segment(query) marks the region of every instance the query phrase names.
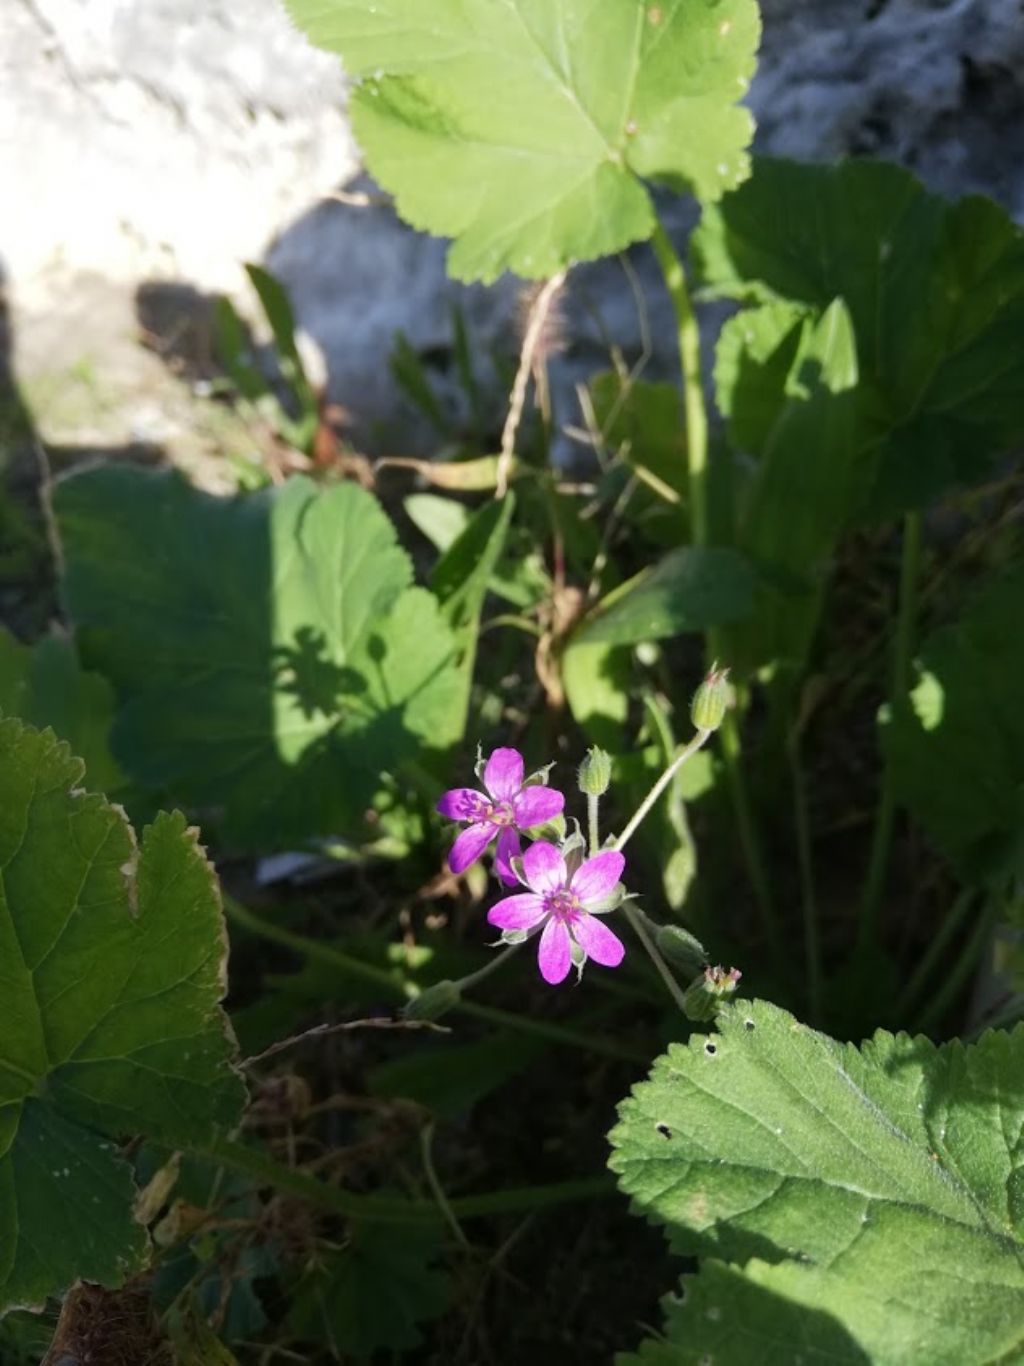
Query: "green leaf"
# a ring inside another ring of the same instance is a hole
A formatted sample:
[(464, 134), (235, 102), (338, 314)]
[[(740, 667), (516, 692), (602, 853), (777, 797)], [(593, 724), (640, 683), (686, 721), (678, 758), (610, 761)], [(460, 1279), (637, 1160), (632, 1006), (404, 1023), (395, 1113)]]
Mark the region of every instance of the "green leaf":
[(808, 314), (806, 307), (783, 300), (778, 300), (755, 308), (745, 309), (728, 320), (723, 327), (716, 347), (714, 377), (717, 403), (727, 422), (728, 433), (733, 444), (739, 450), (760, 455), (786, 402), (787, 388)]
[(933, 1366), (966, 1366), (1019, 1359), (1024, 1347), (1024, 1248), (1019, 1178), (1024, 1160), (1024, 1030), (989, 1034), (973, 1047), (879, 1033), (858, 1049), (819, 1035), (769, 1003), (741, 1001), (727, 1007), (719, 1019), (720, 1033), (672, 1046), (621, 1108), (611, 1162), (623, 1189), (647, 1216), (666, 1225), (677, 1248), (709, 1257), (680, 1313), (673, 1313), (673, 1351), (651, 1345), (637, 1359), (649, 1362), (696, 1362), (709, 1351), (720, 1365), (788, 1361), (816, 1346), (824, 1359), (894, 1366), (920, 1361)]
[(290, 301), (282, 284), (263, 267), (253, 263), (245, 263), (245, 270), (258, 296), (274, 339), (281, 373), (294, 393), (300, 408), (300, 415), (308, 421), (315, 418), (317, 404), (296, 343), (296, 324)]
[(1024, 673), (1024, 634), (1021, 629), (1024, 594), (1024, 567), (1019, 566), (986, 586), (969, 604), (959, 621), (936, 631), (923, 643), (917, 664), (918, 680), (908, 703), (884, 715), (880, 738), (898, 799), (906, 805), (965, 880), (984, 880), (1024, 865), (1024, 712), (1020, 697), (1020, 681)]
[(422, 1340), (418, 1324), (439, 1317), (451, 1299), (448, 1279), (435, 1265), (440, 1245), (439, 1227), (397, 1226), (363, 1223), (352, 1224), (347, 1245), (297, 1287), (288, 1326), (300, 1339), (328, 1345), (337, 1357), (344, 1354), (363, 1360), (382, 1350), (401, 1351), (415, 1347)]
[(38, 727), (50, 726), (84, 762), (87, 780), (91, 789), (113, 794), (125, 785), (124, 775), (110, 753), (109, 740), (115, 705), (113, 690), (105, 677), (82, 670), (72, 643), (54, 635), (29, 648), (20, 644), (0, 626), (0, 715), (15, 716)]
[(752, 610), (756, 577), (743, 557), (732, 549), (685, 547), (671, 552), (660, 561), (609, 593), (580, 623), (573, 635), (573, 644), (634, 644), (702, 630), (742, 618)]
[(53, 499), (65, 553), (64, 596), (85, 658), (113, 680), (121, 703), (114, 734), (115, 752), (131, 775), (190, 804), (223, 808), (228, 833), (239, 843), (264, 848), (320, 835), (359, 831), (363, 813), (380, 787), (380, 777), (449, 735), (462, 684), (454, 665), (455, 643), (432, 594), (409, 586), (412, 570), (388, 519), (372, 495), (348, 483), (320, 493), (308, 479), (293, 479), (281, 488), (225, 500), (195, 490), (176, 474), (108, 466), (76, 474), (58, 484)]
[(453, 499), (430, 493), (414, 493), (403, 499), (403, 508), (418, 530), (442, 553), (449, 548), (465, 528), (470, 520), (471, 510), (464, 504)]
[(951, 483), (984, 477), (992, 456), (1024, 437), (1024, 351), (1018, 343), (1024, 323), (1024, 235), (996, 204), (975, 196), (951, 203), (928, 193), (909, 172), (890, 164), (855, 160), (825, 167), (759, 158), (749, 181), (719, 205), (709, 207), (691, 242), (697, 273), (713, 291), (748, 303), (784, 301), (820, 312), (842, 297), (853, 321), (864, 410), (870, 420), (863, 442), (874, 469), (861, 509), (871, 516), (884, 516), (925, 503)]
[(613, 370), (600, 373), (589, 384), (594, 418), (604, 445), (618, 456), (622, 464), (611, 472), (611, 497), (617, 499), (631, 473), (639, 482), (623, 512), (626, 518), (659, 544), (677, 545), (685, 527), (686, 467), (685, 440), (680, 390), (675, 384), (638, 381)]
[(570, 643), (562, 658), (562, 681), (568, 703), (574, 718), (591, 740), (614, 755), (624, 753), (630, 743), (626, 728), (633, 677), (629, 649), (601, 642), (593, 643)]
[(551, 275), (571, 262), (611, 254), (651, 234), (655, 217), (643, 179), (688, 188), (707, 201), (739, 183), (747, 173), (752, 117), (736, 105), (753, 74), (760, 27), (755, 1), (619, 0), (611, 6), (576, 0), (433, 0), (428, 9), (415, 0), (286, 0), (293, 19), (316, 44), (340, 54), (357, 85), (351, 103), (354, 130), (375, 178), (395, 196), (401, 216), (420, 230), (455, 238), (448, 267), (456, 278), (493, 280), (506, 269), (531, 278)]
[(509, 492), (502, 500), (489, 502), (478, 511), (437, 563), (431, 577), (431, 586), (441, 606), (441, 612), (455, 639), (457, 654), (455, 666), (458, 671), (459, 697), (452, 705), (447, 724), (435, 739), (435, 744), (460, 740), (466, 728), (480, 625), (480, 616), (491, 579), (503, 550), (515, 504), (513, 495)]
[(246, 1093), (231, 1065), (233, 1046), (219, 1002), (224, 990), (225, 938), (215, 873), (181, 814), (161, 815), (144, 833), (140, 849), (121, 809), (78, 788), (84, 767), (54, 736), (10, 719), (0, 721), (0, 985), (5, 1023), (0, 1045), (0, 1307), (37, 1305), (79, 1277), (116, 1287), (143, 1264), (147, 1250), (145, 1230), (134, 1221), (132, 1169), (116, 1152), (116, 1139), (140, 1132), (173, 1146), (201, 1144), (237, 1124)]

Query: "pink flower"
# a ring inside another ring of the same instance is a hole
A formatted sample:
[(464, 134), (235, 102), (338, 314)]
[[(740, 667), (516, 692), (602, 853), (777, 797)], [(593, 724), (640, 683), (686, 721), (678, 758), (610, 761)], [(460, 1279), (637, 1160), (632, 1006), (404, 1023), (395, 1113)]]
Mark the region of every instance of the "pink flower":
[(437, 803), (436, 809), (444, 817), (469, 824), (455, 840), (448, 857), (449, 869), (459, 875), (480, 857), (497, 836), (495, 870), (506, 885), (515, 886), (518, 880), (512, 870), (510, 860), (522, 854), (518, 831), (541, 825), (563, 813), (564, 794), (540, 784), (524, 785), (524, 760), (519, 752), (510, 748), (497, 748), (491, 754), (484, 769), (483, 780), (486, 794), (473, 789), (458, 788), (447, 791)]
[(550, 843), (538, 840), (523, 855), (524, 879), (531, 892), (506, 897), (489, 910), (488, 922), (504, 930), (531, 930), (543, 924), (538, 953), (540, 973), (548, 983), (557, 984), (567, 976), (573, 961), (573, 945), (602, 966), (617, 967), (624, 957), (624, 945), (589, 908), (596, 908), (610, 897), (621, 877), (626, 860), (618, 851), (606, 850), (584, 861), (570, 877), (563, 855)]

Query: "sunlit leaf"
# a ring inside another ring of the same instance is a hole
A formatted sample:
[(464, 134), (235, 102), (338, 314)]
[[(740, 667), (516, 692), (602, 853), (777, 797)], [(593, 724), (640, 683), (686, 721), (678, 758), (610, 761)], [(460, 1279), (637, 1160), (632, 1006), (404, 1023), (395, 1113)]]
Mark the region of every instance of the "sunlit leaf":
[(760, 25), (754, 0), (662, 0), (618, 0), (610, 5), (584, 0), (415, 0), (285, 0), (292, 17), (316, 44), (341, 54), (357, 85), (351, 103), (354, 129), (373, 175), (395, 196), (399, 212), (413, 227), (455, 239), (448, 266), (456, 278), (492, 280), (506, 269), (531, 278), (551, 275), (572, 261), (605, 256), (649, 235), (655, 222), (645, 179), (692, 190), (704, 200), (713, 199), (747, 175), (752, 120), (738, 105), (752, 75)]
[(739, 1001), (720, 1016), (720, 1032), (671, 1047), (621, 1108), (611, 1165), (637, 1208), (667, 1228), (676, 1247), (709, 1258), (681, 1304), (669, 1305), (670, 1343), (647, 1343), (633, 1362), (696, 1364), (711, 1355), (717, 1366), (752, 1366), (812, 1359), (889, 1366), (928, 1361), (929, 1366), (972, 1366), (1019, 1359), (1024, 1342), (1024, 1231), (1019, 1180), (1024, 1158), (1024, 1030), (989, 1034), (972, 1047), (880, 1033), (859, 1048), (835, 1043), (769, 1003)]

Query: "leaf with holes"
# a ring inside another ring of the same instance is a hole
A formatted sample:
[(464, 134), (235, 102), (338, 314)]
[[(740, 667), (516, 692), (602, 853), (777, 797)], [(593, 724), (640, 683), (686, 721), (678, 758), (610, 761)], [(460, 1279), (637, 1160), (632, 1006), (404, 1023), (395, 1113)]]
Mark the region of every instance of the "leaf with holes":
[(0, 991), (5, 1019), (0, 1045), (0, 1307), (37, 1305), (79, 1278), (115, 1287), (143, 1265), (147, 1249), (146, 1231), (134, 1220), (132, 1171), (114, 1148), (120, 1136), (142, 1133), (173, 1146), (204, 1143), (238, 1122), (245, 1090), (231, 1063), (233, 1047), (219, 1002), (224, 990), (225, 938), (216, 876), (181, 815), (161, 815), (144, 833), (140, 849), (121, 809), (78, 788), (84, 766), (51, 734), (9, 719), (0, 721)]
[(610, 254), (650, 235), (656, 219), (644, 180), (691, 189), (703, 200), (712, 200), (747, 176), (752, 119), (738, 104), (754, 69), (761, 22), (753, 0), (500, 0), (374, 0), (285, 0), (291, 15), (313, 42), (342, 56), (357, 85), (352, 101), (354, 130), (375, 178), (396, 197), (399, 212), (413, 227), (455, 239), (448, 265), (456, 278), (492, 280), (506, 269), (530, 278), (550, 275), (572, 262)]
[(973, 1047), (879, 1033), (859, 1048), (835, 1042), (766, 1002), (740, 1002), (722, 1012), (719, 1034), (693, 1036), (687, 1045), (673, 1045), (621, 1107), (611, 1164), (637, 1208), (667, 1228), (676, 1249), (708, 1258), (681, 1305), (669, 1304), (672, 1345), (646, 1344), (632, 1362), (696, 1363), (708, 1352), (718, 1366), (790, 1362), (814, 1347), (825, 1360), (893, 1365), (968, 1366), (1022, 1359), (1024, 1338), (1024, 1029), (987, 1035)]
[(307, 479), (293, 479), (279, 489), (228, 499), (201, 493), (177, 475), (110, 466), (74, 474), (56, 486), (53, 500), (65, 552), (64, 594), (85, 659), (112, 679), (122, 703), (114, 729), (114, 751), (133, 777), (184, 802), (223, 810), (228, 833), (238, 844), (266, 848), (325, 834), (358, 833), (381, 778), (429, 746), (450, 744), (459, 712), (460, 680), (455, 664), (455, 643), (433, 594), (410, 586), (411, 566), (386, 515), (372, 495), (349, 483), (321, 492)]

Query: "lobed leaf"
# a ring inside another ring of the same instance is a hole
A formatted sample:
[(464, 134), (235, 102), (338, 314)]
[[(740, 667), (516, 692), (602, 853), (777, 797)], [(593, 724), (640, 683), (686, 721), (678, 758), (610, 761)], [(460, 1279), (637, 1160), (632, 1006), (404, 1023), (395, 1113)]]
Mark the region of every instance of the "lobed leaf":
[(351, 104), (354, 129), (373, 175), (395, 196), (401, 217), (419, 229), (454, 238), (448, 268), (456, 278), (492, 280), (506, 269), (531, 278), (551, 275), (573, 262), (610, 254), (650, 235), (655, 221), (644, 179), (693, 190), (703, 200), (713, 199), (745, 178), (753, 120), (738, 104), (753, 72), (761, 25), (755, 0), (615, 0), (432, 0), (428, 7), (418, 0), (285, 0), (294, 21), (318, 45), (341, 54), (357, 85)]
[[(1024, 322), (1024, 234), (994, 202), (975, 196), (952, 203), (929, 193), (911, 173), (887, 162), (849, 161), (825, 167), (759, 157), (750, 180), (719, 204), (709, 206), (691, 242), (696, 271), (711, 291), (750, 304), (783, 302), (818, 314), (840, 297), (849, 311), (856, 340), (864, 432), (861, 444), (874, 476), (848, 515), (886, 516), (922, 504), (951, 484), (984, 477), (993, 454), (1024, 438), (1024, 354), (1018, 342)], [(734, 428), (748, 421), (735, 405), (748, 396), (719, 385), (719, 396)], [(719, 374), (737, 369), (734, 332)], [(757, 364), (753, 342), (741, 362)]]
[(140, 849), (121, 809), (77, 787), (84, 768), (54, 736), (9, 719), (0, 721), (0, 995), (4, 1003), (4, 1028), (0, 1041), (0, 1307), (37, 1305), (79, 1277), (116, 1287), (143, 1264), (147, 1250), (146, 1231), (134, 1221), (132, 1171), (114, 1146), (122, 1135), (143, 1133), (170, 1145), (202, 1144), (237, 1123), (246, 1092), (231, 1064), (233, 1045), (219, 1003), (224, 991), (225, 938), (216, 876), (181, 814), (161, 815), (144, 833)]
[(453, 637), (432, 594), (410, 586), (411, 566), (386, 515), (372, 496), (351, 483), (320, 492), (308, 479), (294, 479), (278, 489), (227, 499), (201, 493), (176, 474), (107, 466), (72, 475), (58, 484), (52, 497), (65, 553), (64, 598), (78, 629), (83, 657), (113, 680), (121, 703), (114, 730), (114, 751), (131, 775), (190, 804), (223, 808), (227, 833), (239, 843), (263, 848), (358, 828), (383, 774), (449, 733), (460, 690)]

